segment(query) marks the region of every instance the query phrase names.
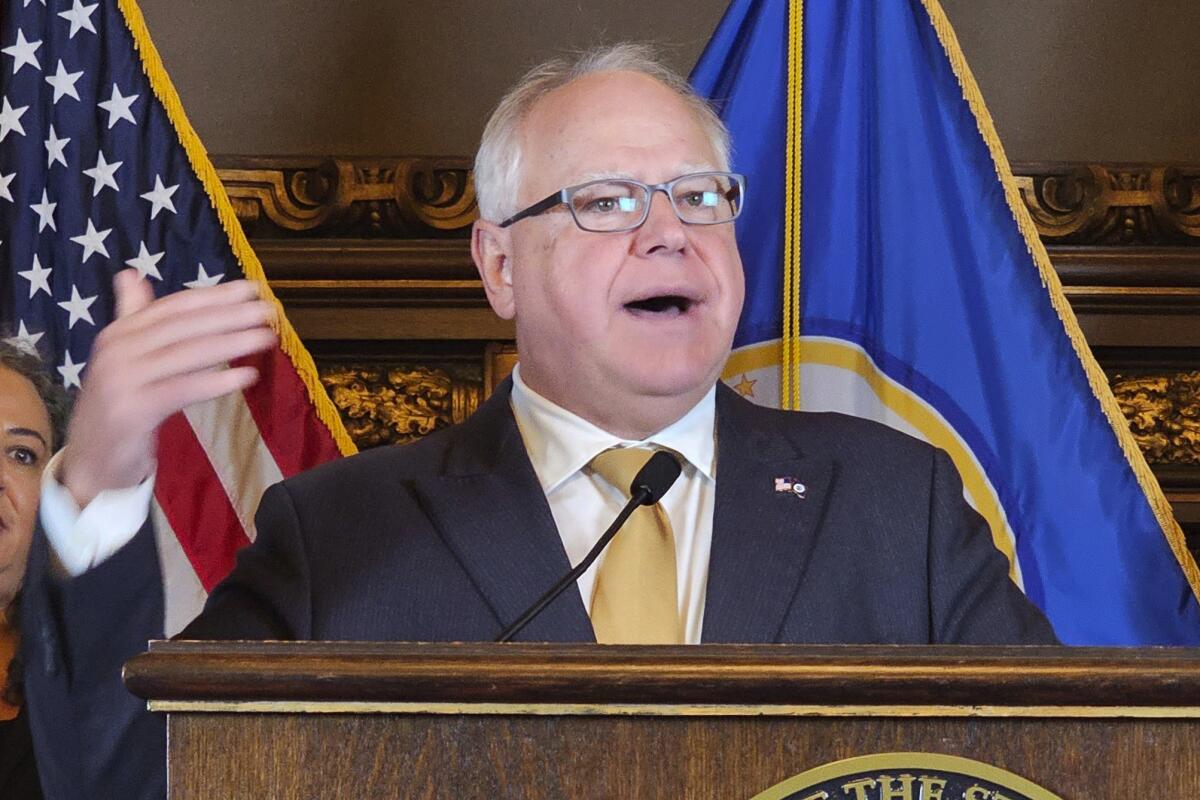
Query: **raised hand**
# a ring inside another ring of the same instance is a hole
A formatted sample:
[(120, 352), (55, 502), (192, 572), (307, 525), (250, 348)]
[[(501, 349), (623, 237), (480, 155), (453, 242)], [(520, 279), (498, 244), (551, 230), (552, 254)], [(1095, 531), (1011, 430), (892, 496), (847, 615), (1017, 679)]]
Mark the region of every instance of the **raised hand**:
[(272, 347), (277, 338), (268, 325), (274, 315), (274, 306), (260, 299), (256, 287), (247, 280), (178, 292), (156, 300), (149, 284), (130, 269), (115, 275), (116, 319), (97, 336), (69, 428), (60, 479), (82, 509), (100, 491), (134, 486), (153, 471), (157, 428), (166, 418), (192, 404), (244, 389), (258, 379), (252, 367), (227, 367), (229, 361)]

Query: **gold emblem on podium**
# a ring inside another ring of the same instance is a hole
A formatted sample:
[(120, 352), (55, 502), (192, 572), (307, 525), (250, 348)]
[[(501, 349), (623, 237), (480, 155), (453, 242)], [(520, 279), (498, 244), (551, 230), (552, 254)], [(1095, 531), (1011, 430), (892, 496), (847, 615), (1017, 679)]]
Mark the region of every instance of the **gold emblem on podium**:
[(994, 766), (962, 757), (927, 753), (886, 753), (852, 758), (823, 765), (788, 779), (755, 796), (750, 800), (1063, 800), (1059, 796), (1019, 776)]

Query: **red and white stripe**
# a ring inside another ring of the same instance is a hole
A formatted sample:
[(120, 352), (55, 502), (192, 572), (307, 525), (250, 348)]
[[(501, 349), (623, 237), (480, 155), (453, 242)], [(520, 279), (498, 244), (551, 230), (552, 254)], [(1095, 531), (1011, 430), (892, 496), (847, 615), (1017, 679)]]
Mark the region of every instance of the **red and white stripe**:
[(273, 483), (341, 455), (331, 433), (318, 416), (307, 389), (288, 356), (277, 347), (264, 353), (239, 360), (238, 365), (254, 366), (259, 372), (259, 381), (245, 391), (191, 407), (169, 418), (160, 429), (154, 518), (166, 596), (167, 634), (174, 635), (199, 612), (208, 593), (233, 567), (236, 551), (255, 539), (254, 516), (263, 492)]

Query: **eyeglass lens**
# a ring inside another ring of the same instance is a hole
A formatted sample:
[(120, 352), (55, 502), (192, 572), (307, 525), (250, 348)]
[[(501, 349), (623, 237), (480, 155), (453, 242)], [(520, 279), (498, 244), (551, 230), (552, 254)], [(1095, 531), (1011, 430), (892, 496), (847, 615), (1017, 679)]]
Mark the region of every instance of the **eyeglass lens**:
[[(578, 224), (585, 229), (597, 231), (610, 231), (634, 227), (641, 223), (646, 207), (650, 201), (650, 192), (647, 187), (635, 182), (615, 179), (594, 182), (578, 187), (570, 198), (572, 211)], [(741, 200), (739, 185), (727, 175), (696, 175), (683, 177), (671, 186), (671, 201), (676, 214), (682, 221), (693, 224), (715, 224), (730, 221), (736, 217)]]

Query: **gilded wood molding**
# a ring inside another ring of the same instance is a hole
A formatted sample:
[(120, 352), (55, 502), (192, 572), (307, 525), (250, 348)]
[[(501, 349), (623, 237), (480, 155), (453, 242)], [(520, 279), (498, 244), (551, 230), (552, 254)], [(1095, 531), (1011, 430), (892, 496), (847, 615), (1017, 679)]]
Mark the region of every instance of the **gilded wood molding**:
[(481, 391), (480, 382), (453, 378), (447, 370), (425, 365), (362, 363), (337, 363), (318, 366), (321, 381), (340, 413), (350, 435), (360, 450), (387, 444), (402, 444), (422, 437), (438, 429), (464, 420), (478, 407)]
[(1177, 464), (1200, 465), (1200, 371), (1164, 375), (1112, 376), (1111, 383), (1114, 393), (1139, 445), (1152, 464)]
[(346, 158), (228, 157), (214, 157), (218, 172), (242, 225), (251, 238), (279, 238), (283, 237), (421, 239), (468, 235), (476, 213), (476, 204), (468, 157)]
[(1200, 246), (1200, 166), (1084, 164), (1061, 164), (1014, 164), (1017, 184), (1043, 239), (1048, 244)]
[[(287, 237), (417, 239), (467, 236), (477, 211), (469, 157), (324, 158), (215, 156), (218, 172), (242, 223), (252, 238), (283, 238)], [(1013, 166), (1020, 192), (1046, 244), (1200, 246), (1200, 166), (1078, 163), (1018, 163)]]

